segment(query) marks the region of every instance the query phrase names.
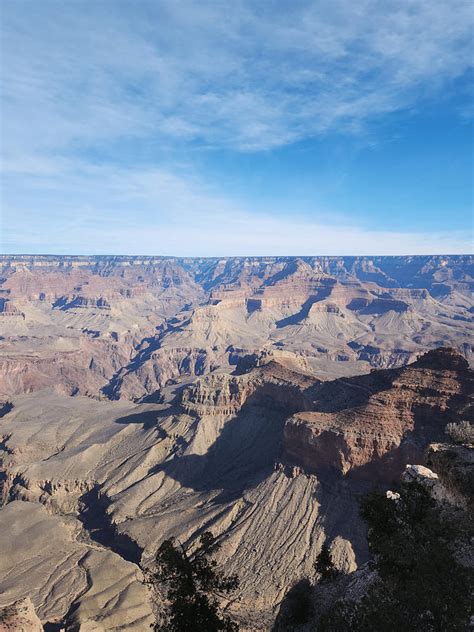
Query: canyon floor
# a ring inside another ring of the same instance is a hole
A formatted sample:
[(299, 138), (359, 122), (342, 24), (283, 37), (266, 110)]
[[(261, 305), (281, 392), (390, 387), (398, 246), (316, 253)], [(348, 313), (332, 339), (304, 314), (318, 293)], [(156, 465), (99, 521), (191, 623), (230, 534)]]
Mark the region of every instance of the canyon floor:
[(219, 562), (226, 572), (239, 574), (240, 587), (226, 608), (245, 630), (269, 630), (285, 594), (296, 581), (314, 573), (313, 564), (324, 542), (328, 543), (338, 566), (349, 573), (368, 560), (365, 526), (359, 516), (359, 497), (374, 486), (386, 486), (398, 478), (407, 463), (422, 463), (428, 444), (443, 440), (446, 423), (474, 419), (473, 398), (474, 258), (469, 256), (180, 259), (116, 257), (23, 256), (0, 257), (0, 477), (2, 504), (0, 511), (0, 606), (29, 597), (45, 630), (148, 630), (154, 616), (154, 598), (142, 579), (160, 543), (171, 535), (190, 546), (203, 531), (211, 530), (220, 542)]

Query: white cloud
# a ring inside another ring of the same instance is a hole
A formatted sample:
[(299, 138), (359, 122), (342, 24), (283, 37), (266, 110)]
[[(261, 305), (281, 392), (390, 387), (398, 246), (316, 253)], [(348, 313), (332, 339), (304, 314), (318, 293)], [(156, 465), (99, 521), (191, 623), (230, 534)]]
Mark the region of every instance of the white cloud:
[(55, 173), (51, 172), (53, 165), (40, 165), (30, 186), (17, 206), (10, 209), (3, 234), (2, 252), (14, 252), (70, 254), (154, 254), (184, 256), (277, 255), (349, 255), (463, 253), (473, 251), (468, 236), (460, 232), (430, 233), (392, 232), (344, 223), (312, 220), (292, 209), (293, 217), (283, 217), (263, 211), (257, 213), (224, 197), (216, 190), (198, 181), (159, 169), (135, 170), (119, 170), (87, 165), (58, 163)]
[(203, 145), (223, 145), (244, 150), (267, 149), (336, 128), (355, 129), (375, 116), (417, 103), (420, 95), (440, 88), (445, 82), (463, 73), (472, 63), (471, 27), (473, 18), (471, 2), (462, 0), (401, 0), (396, 3), (373, 0), (333, 0), (313, 3), (184, 1), (163, 0), (152, 2), (75, 1), (67, 3), (48, 0), (41, 3), (10, 3), (5, 6), (4, 48), (6, 144), (11, 153), (33, 147), (44, 150), (94, 146), (112, 138), (137, 137), (196, 140)]
[[(471, 63), (471, 0), (400, 0), (394, 3), (383, 0), (332, 0), (313, 2), (176, 0), (69, 0), (26, 0), (3, 5), (2, 67), (4, 88), (2, 110), (4, 250), (62, 251), (105, 252), (180, 254), (285, 254), (443, 252), (469, 251), (472, 246), (462, 234), (399, 234), (308, 219), (295, 213), (295, 220), (273, 216), (268, 209), (256, 209), (227, 199), (219, 192), (173, 166), (174, 147), (224, 147), (239, 151), (267, 150), (333, 130), (355, 132), (379, 115), (418, 105), (423, 98), (446, 87), (451, 80), (463, 74)], [(148, 145), (158, 147), (163, 169), (140, 169), (132, 160)], [(95, 152), (107, 150), (110, 156), (103, 168), (95, 165)]]

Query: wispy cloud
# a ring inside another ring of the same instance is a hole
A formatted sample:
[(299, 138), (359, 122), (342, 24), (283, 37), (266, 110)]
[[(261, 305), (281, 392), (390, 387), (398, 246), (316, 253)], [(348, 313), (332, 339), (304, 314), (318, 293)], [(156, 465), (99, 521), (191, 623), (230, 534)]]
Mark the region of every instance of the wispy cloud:
[[(400, 235), (363, 227), (346, 229), (329, 222), (296, 215), (296, 219), (273, 218), (269, 210), (233, 201), (172, 163), (176, 148), (224, 148), (239, 152), (263, 152), (332, 131), (357, 133), (378, 116), (421, 104), (426, 97), (440, 92), (471, 65), (472, 4), (463, 0), (402, 0), (392, 3), (381, 0), (332, 0), (313, 2), (190, 0), (95, 0), (4, 2), (2, 44), (3, 249), (69, 252), (81, 244), (82, 252), (159, 252), (165, 254), (279, 254), (456, 251), (470, 250), (467, 240), (457, 233), (419, 235), (408, 232)], [(155, 167), (137, 167), (144, 145), (156, 147)], [(109, 158), (98, 167), (96, 158), (106, 148)], [(320, 208), (312, 216), (321, 217)]]
[(3, 234), (3, 252), (18, 252), (27, 243), (29, 253), (45, 252), (87, 254), (155, 254), (184, 256), (267, 255), (340, 255), (460, 253), (469, 252), (472, 247), (467, 236), (460, 232), (435, 233), (391, 232), (368, 227), (308, 219), (294, 207), (291, 217), (280, 217), (264, 211), (257, 214), (245, 206), (226, 199), (214, 188), (160, 169), (133, 170), (60, 163), (52, 175), (52, 164), (37, 165), (31, 182), (9, 212), (7, 227)]
[(5, 5), (4, 61), (6, 94), (4, 114), (9, 123), (5, 133), (8, 149), (90, 146), (114, 137), (153, 135), (160, 139), (192, 140), (205, 145), (224, 145), (248, 151), (271, 148), (335, 128), (356, 129), (375, 116), (419, 103), (420, 96), (442, 87), (446, 81), (462, 74), (472, 62), (471, 30), (473, 15), (470, 1), (405, 0), (395, 3), (373, 0), (333, 0), (313, 3), (184, 1), (98, 2), (48, 0), (44, 2), (13, 2)]

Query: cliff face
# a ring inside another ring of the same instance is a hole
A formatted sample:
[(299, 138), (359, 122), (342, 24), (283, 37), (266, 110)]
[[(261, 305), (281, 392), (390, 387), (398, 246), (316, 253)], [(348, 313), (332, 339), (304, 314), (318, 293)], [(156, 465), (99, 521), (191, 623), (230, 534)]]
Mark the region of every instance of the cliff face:
[(234, 376), (223, 374), (212, 375), (204, 379), (199, 380), (192, 386), (183, 391), (181, 402), (186, 411), (196, 413), (200, 415), (231, 415), (237, 413), (246, 405), (250, 405), (264, 408), (279, 409), (288, 415), (297, 410), (304, 410), (311, 406), (311, 401), (305, 392), (320, 381), (315, 378), (292, 370), (276, 361), (272, 360), (242, 375)]
[(408, 367), (376, 371), (367, 375), (322, 382), (313, 377), (288, 369), (272, 359), (240, 375), (215, 374), (199, 380), (182, 392), (181, 404), (186, 412), (202, 416), (236, 416), (246, 405), (281, 411), (286, 418), (282, 443), (284, 460), (319, 476), (348, 476), (354, 479), (388, 481), (398, 478), (407, 463), (422, 461), (425, 448), (430, 442), (442, 440), (448, 423), (462, 419), (474, 421), (474, 375), (466, 360), (453, 349), (441, 348), (425, 354)]
[[(371, 563), (363, 565), (353, 572), (339, 574), (328, 581), (322, 581), (318, 578), (305, 578), (290, 589), (281, 603), (272, 632), (311, 632), (315, 630), (389, 629), (452, 629), (453, 615), (465, 619), (454, 626), (468, 631), (472, 599), (468, 570), (474, 571), (474, 550), (472, 545), (474, 500), (474, 452), (472, 443), (460, 444), (442, 443), (430, 444), (425, 454), (428, 467), (417, 464), (407, 464), (400, 478), (392, 480), (398, 491), (385, 490), (386, 503), (393, 503), (398, 520), (390, 524), (391, 536), (389, 540), (383, 535), (384, 566), (378, 563), (380, 556), (374, 555)], [(373, 603), (378, 613), (383, 612), (384, 621), (357, 621), (357, 606), (381, 580), (382, 584)], [(429, 600), (433, 591), (437, 591), (433, 602), (441, 604), (443, 608), (426, 627), (426, 595), (421, 591), (413, 602), (413, 589), (419, 585), (427, 587)], [(459, 579), (459, 571), (465, 573), (453, 593), (458, 601), (444, 621), (440, 620), (450, 606), (449, 591), (443, 581), (448, 572), (448, 584)], [(388, 551), (390, 542), (412, 542), (416, 536), (418, 541), (407, 555), (409, 566), (396, 563), (403, 552), (394, 543), (392, 551)], [(391, 613), (413, 609), (409, 616), (402, 622), (387, 621)], [(432, 508), (423, 503), (413, 504), (423, 487), (433, 502)], [(343, 618), (328, 623), (327, 616), (330, 611), (342, 608)], [(450, 561), (444, 566), (431, 560), (442, 550), (441, 560), (446, 555)], [(405, 512), (407, 495), (411, 485), (415, 485), (411, 499), (411, 511)], [(334, 541), (330, 548), (332, 561), (336, 561)], [(387, 554), (396, 558), (395, 564), (387, 563)], [(399, 586), (394, 586), (398, 573), (403, 573)], [(400, 540), (392, 531), (394, 525), (398, 525)], [(390, 601), (381, 605), (385, 594), (390, 595)], [(423, 365), (428, 366), (430, 356), (423, 358)], [(393, 595), (398, 593), (398, 602), (395, 608)], [(391, 573), (391, 583), (386, 581), (387, 573)], [(380, 514), (380, 523), (384, 525), (384, 517)], [(412, 623), (417, 614), (420, 621)], [(425, 514), (424, 526), (419, 529)], [(441, 364), (441, 358), (432, 358)]]
[(419, 462), (427, 444), (443, 437), (446, 424), (461, 419), (474, 420), (474, 378), (466, 360), (452, 349), (441, 349), (425, 354), (416, 362), (404, 368), (381, 371), (363, 376), (321, 384), (315, 392), (311, 411), (297, 413), (286, 422), (284, 445), (288, 458), (311, 471), (331, 470), (358, 478), (397, 479), (407, 462)]
[(184, 259), (152, 257), (66, 257), (62, 256), (0, 256), (0, 360), (1, 392), (4, 396), (52, 387), (63, 393), (135, 400), (153, 395), (171, 381), (189, 375), (203, 375), (218, 370), (229, 371), (247, 356), (281, 352), (293, 355), (297, 366), (321, 379), (368, 372), (372, 368), (390, 368), (407, 364), (427, 349), (450, 345), (458, 349), (468, 360), (472, 358), (473, 312), (473, 257), (465, 256), (405, 257), (347, 257)]

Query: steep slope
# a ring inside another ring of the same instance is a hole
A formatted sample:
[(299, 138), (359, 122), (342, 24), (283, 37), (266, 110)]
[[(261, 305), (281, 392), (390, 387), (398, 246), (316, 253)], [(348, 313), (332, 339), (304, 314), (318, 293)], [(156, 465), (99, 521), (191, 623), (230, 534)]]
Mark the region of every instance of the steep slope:
[(35, 605), (37, 613), (42, 623), (62, 623), (68, 614), (68, 624), (72, 630), (75, 622), (81, 623), (81, 629), (98, 630), (126, 630), (145, 629), (153, 620), (147, 588), (140, 581), (140, 576), (135, 566), (113, 553), (97, 546), (78, 541), (74, 533), (74, 523), (48, 514), (40, 504), (14, 501), (0, 511), (0, 543), (2, 550), (0, 569), (2, 588), (0, 606), (4, 606), (25, 595), (25, 589)]
[[(202, 375), (218, 368), (228, 369), (245, 355), (283, 349), (301, 356), (316, 376), (324, 379), (336, 375), (367, 372), (370, 367), (386, 367), (403, 365), (416, 358), (417, 353), (430, 347), (453, 343), (469, 357), (471, 353), (472, 318), (465, 305), (443, 303), (433, 298), (426, 289), (395, 288), (383, 289), (371, 281), (363, 283), (347, 274), (332, 276), (313, 268), (307, 262), (298, 259), (281, 263), (277, 272), (261, 279), (262, 271), (254, 271), (255, 280), (246, 268), (243, 278), (214, 285), (207, 304), (184, 313), (156, 338), (150, 349), (136, 356), (131, 363), (115, 376), (113, 387), (104, 392), (135, 399), (149, 395), (163, 387), (169, 379), (175, 379), (183, 373)], [(463, 299), (469, 302), (469, 291)], [(261, 285), (255, 287), (256, 280), (261, 280)]]
[[(322, 383), (313, 376), (283, 366), (272, 356), (252, 358), (235, 375), (217, 373), (200, 378), (187, 386), (171, 385), (162, 389), (163, 403), (99, 402), (83, 397), (69, 398), (50, 391), (16, 397), (0, 421), (3, 457), (5, 511), (19, 499), (36, 508), (39, 502), (60, 519), (76, 526), (86, 539), (91, 537), (128, 561), (146, 568), (163, 538), (173, 536), (190, 543), (205, 529), (212, 529), (221, 543), (220, 560), (228, 572), (237, 572), (242, 580), (236, 600), (228, 608), (250, 630), (268, 629), (276, 607), (291, 584), (303, 575), (309, 575), (323, 541), (330, 540), (338, 566), (352, 571), (367, 555), (365, 528), (358, 515), (358, 496), (374, 482), (380, 483), (441, 434), (446, 421), (472, 416), (473, 376), (463, 357), (450, 349), (431, 352), (409, 367), (375, 372), (368, 375)], [(49, 574), (37, 574), (32, 596), (35, 605), (52, 603)], [(77, 617), (97, 616), (97, 602), (84, 605), (86, 593), (74, 596)], [(77, 571), (77, 562), (65, 572), (54, 594), (65, 594)], [(21, 590), (17, 590), (10, 600), (32, 592), (26, 579)], [(41, 561), (33, 521), (30, 542)], [(91, 573), (93, 594), (98, 590)]]
[(465, 256), (354, 258), (346, 257), (190, 259), (122, 257), (90, 257), (4, 256), (0, 258), (0, 360), (1, 392), (5, 396), (52, 386), (60, 392), (98, 397), (138, 399), (156, 394), (168, 381), (219, 370), (229, 371), (243, 356), (284, 350), (300, 356), (314, 374), (322, 379), (368, 372), (371, 367), (384, 368), (405, 365), (426, 349), (450, 345), (472, 359), (473, 311), (473, 257)]
[(113, 260), (99, 261), (94, 265), (74, 265), (64, 268), (59, 266), (59, 262), (47, 261), (45, 266), (6, 266), (1, 270), (0, 293), (3, 310), (0, 314), (0, 333), (2, 340), (0, 351), (0, 395), (34, 391), (51, 386), (66, 394), (82, 394), (98, 396), (102, 387), (141, 349), (147, 346), (150, 339), (187, 303), (198, 301), (203, 292), (182, 267), (163, 261), (132, 267), (116, 265)]
[(397, 479), (408, 461), (420, 461), (427, 443), (443, 439), (445, 424), (461, 419), (474, 421), (474, 376), (465, 359), (451, 349), (439, 349), (428, 353), (406, 368), (374, 372), (369, 375), (321, 384), (316, 392), (311, 412), (298, 412), (285, 424), (285, 449), (287, 457), (311, 471), (321, 472), (325, 469), (360, 478)]

